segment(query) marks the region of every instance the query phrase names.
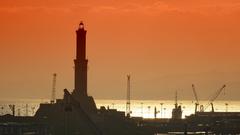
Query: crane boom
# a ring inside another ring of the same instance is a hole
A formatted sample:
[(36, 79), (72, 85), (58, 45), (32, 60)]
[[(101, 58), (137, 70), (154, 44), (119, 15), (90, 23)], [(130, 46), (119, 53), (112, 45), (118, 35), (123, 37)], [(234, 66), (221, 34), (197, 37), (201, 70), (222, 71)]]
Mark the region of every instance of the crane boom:
[(195, 91), (195, 87), (193, 83), (192, 86), (192, 87), (194, 95), (196, 101), (195, 106), (195, 113), (196, 113), (198, 108), (199, 102), (196, 90)]
[(194, 84), (192, 84), (192, 87), (195, 99), (197, 104), (199, 104), (198, 95), (197, 97), (197, 92), (196, 92)]
[(211, 99), (210, 102), (211, 102), (215, 101), (218, 96), (219, 96), (222, 91), (226, 86), (227, 85), (223, 85), (216, 93)]
[(212, 97), (213, 98), (210, 98), (209, 102), (205, 108), (206, 110), (208, 106), (211, 105), (212, 107), (212, 111), (214, 111), (213, 104), (213, 103), (221, 93), (226, 86), (227, 85), (223, 85)]

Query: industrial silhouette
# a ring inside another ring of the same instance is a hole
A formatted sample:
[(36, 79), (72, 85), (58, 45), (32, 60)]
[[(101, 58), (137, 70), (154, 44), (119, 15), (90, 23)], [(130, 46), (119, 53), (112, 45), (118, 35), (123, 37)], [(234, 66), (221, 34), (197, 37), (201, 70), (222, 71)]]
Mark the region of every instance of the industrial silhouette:
[[(127, 76), (127, 93), (126, 114), (115, 109), (111, 109), (103, 107), (97, 108), (93, 97), (88, 95), (87, 86), (87, 67), (88, 61), (86, 58), (86, 31), (82, 22), (81, 22), (76, 32), (77, 41), (76, 50), (76, 59), (74, 60), (75, 68), (75, 84), (74, 90), (71, 92), (64, 88), (64, 94), (63, 99), (55, 99), (56, 74), (53, 75), (53, 85), (51, 103), (42, 103), (36, 113), (34, 117), (26, 116), (15, 116), (15, 106), (11, 105), (12, 114), (8, 114), (0, 117), (0, 135), (25, 135), (29, 134), (34, 135), (153, 135), (159, 133), (164, 133), (175, 132), (179, 134), (188, 134), (189, 131), (194, 133), (197, 132), (208, 134), (208, 133), (215, 134), (240, 134), (240, 112), (209, 112), (197, 111), (198, 106), (198, 97), (195, 111), (196, 110), (195, 114), (186, 117), (186, 119), (182, 119), (182, 110), (181, 105), (178, 105), (177, 92), (175, 99), (175, 107), (172, 112), (172, 118), (168, 119), (160, 118), (162, 119), (155, 118), (158, 112), (156, 106), (154, 109), (154, 113), (155, 119), (145, 119), (141, 117), (131, 117), (130, 98), (130, 75)], [(222, 90), (222, 87), (213, 97), (210, 103), (214, 108), (212, 103), (217, 97)], [(197, 98), (197, 95), (194, 86), (192, 87)], [(161, 103), (161, 118), (162, 116), (162, 107), (163, 103)]]
[(74, 60), (75, 68), (75, 88), (71, 94), (66, 88), (64, 91), (64, 95), (63, 99), (57, 99), (55, 104), (40, 104), (40, 107), (36, 113), (35, 118), (39, 120), (43, 121), (49, 125), (51, 134), (52, 132), (55, 135), (77, 135), (75, 134), (83, 135), (119, 135), (132, 135), (136, 134), (141, 135), (151, 134), (142, 128), (137, 127), (136, 123), (132, 123), (129, 119), (129, 117), (125, 117), (125, 112), (119, 112), (114, 109), (107, 109), (104, 107), (99, 108), (98, 110), (94, 101), (93, 97), (89, 96), (87, 92), (87, 67), (88, 61), (86, 58), (86, 34), (87, 32), (84, 27), (84, 24), (81, 22), (76, 32), (77, 39), (76, 52), (76, 59)]

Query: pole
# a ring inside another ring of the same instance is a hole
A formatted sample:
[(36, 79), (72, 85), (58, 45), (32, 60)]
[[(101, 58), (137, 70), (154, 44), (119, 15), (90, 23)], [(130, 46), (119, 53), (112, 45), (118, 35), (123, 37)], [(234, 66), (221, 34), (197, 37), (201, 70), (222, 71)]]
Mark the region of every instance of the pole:
[(162, 117), (163, 114), (163, 108), (162, 108), (164, 103), (160, 103), (161, 107), (161, 119), (163, 116)]
[(143, 118), (143, 103), (141, 101), (141, 112)]
[(130, 109), (130, 75), (127, 75), (127, 98), (126, 109), (126, 113), (127, 117), (130, 117), (131, 110)]

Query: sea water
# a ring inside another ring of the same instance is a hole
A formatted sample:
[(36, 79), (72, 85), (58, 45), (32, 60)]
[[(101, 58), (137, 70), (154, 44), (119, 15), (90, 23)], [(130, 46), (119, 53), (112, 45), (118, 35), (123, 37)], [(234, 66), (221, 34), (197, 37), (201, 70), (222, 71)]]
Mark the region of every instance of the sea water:
[[(171, 100), (131, 100), (130, 108), (132, 117), (154, 118), (154, 111), (156, 106), (157, 114), (157, 118), (171, 118), (172, 114), (172, 110), (175, 106), (175, 101)], [(6, 100), (0, 99), (0, 115), (11, 114), (11, 110), (9, 106), (11, 105), (15, 105), (15, 115), (18, 116), (33, 116), (36, 112), (39, 107), (40, 102), (41, 103), (50, 103), (49, 100), (39, 99), (33, 99), (35, 100), (29, 99), (10, 99)], [(212, 104), (214, 104), (214, 110), (217, 112), (240, 112), (240, 101), (216, 101)], [(119, 111), (126, 111), (126, 100), (110, 100), (96, 99), (95, 101), (98, 109), (102, 106), (106, 108), (112, 109), (116, 109)], [(195, 112), (195, 102), (190, 100), (181, 100), (183, 101), (178, 101), (178, 105), (182, 105), (183, 117), (184, 118)], [(199, 101), (200, 105), (202, 105), (206, 107), (208, 103), (208, 101)], [(207, 109), (204, 111), (211, 111), (211, 106), (209, 105)]]

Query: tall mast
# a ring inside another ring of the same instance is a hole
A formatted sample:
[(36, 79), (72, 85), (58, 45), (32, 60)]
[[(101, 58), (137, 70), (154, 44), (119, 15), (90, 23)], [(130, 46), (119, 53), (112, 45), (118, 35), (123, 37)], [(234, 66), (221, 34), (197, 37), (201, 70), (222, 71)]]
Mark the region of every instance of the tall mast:
[(52, 89), (51, 101), (49, 101), (53, 104), (55, 102), (56, 98), (56, 79), (57, 75), (55, 72), (53, 75)]
[(130, 116), (131, 111), (130, 108), (130, 75), (127, 75), (127, 96), (126, 109), (126, 114), (129, 118)]
[(178, 100), (177, 102), (178, 98), (178, 94), (176, 90), (175, 95), (175, 108), (179, 107), (178, 106)]

